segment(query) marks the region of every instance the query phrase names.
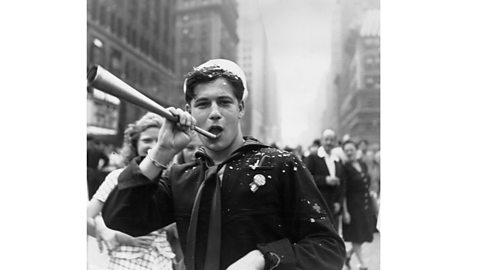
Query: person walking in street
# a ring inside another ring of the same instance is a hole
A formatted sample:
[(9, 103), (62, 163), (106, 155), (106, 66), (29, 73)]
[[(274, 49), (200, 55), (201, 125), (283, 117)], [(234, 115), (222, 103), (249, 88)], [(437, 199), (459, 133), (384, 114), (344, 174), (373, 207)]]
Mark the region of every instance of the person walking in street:
[(358, 142), (357, 146), (358, 145), (357, 155), (356, 158), (360, 160), (365, 161), (365, 160), (369, 146), (369, 144), (368, 140), (364, 139), (362, 139)]
[(366, 242), (372, 242), (373, 238), (374, 222), (374, 215), (372, 203), (369, 190), (370, 186), (370, 177), (365, 163), (357, 158), (357, 149), (355, 143), (351, 141), (348, 141), (343, 143), (343, 148), (347, 157), (347, 161), (345, 165), (346, 193), (343, 210), (343, 221), (342, 228), (344, 241), (352, 243), (352, 248), (347, 253), (347, 258), (345, 262), (346, 266), (350, 268), (351, 255), (355, 254), (360, 264), (360, 270), (367, 270), (362, 253), (362, 245)]
[(314, 139), (312, 143), (305, 152), (304, 155), (305, 158), (309, 156), (310, 155), (316, 155), (318, 151), (318, 149), (321, 145), (321, 143), (320, 139)]
[[(116, 230), (108, 228), (99, 214), (102, 210), (105, 202), (113, 189), (117, 186), (118, 176), (123, 170), (123, 168), (112, 171), (108, 175), (89, 203), (87, 209), (87, 233), (92, 236), (96, 237), (99, 242), (99, 247), (102, 251), (105, 244), (109, 255), (108, 269), (113, 270), (152, 270), (157, 269), (172, 270), (172, 264), (175, 256), (167, 239), (167, 230), (162, 228), (142, 236), (136, 238)], [(154, 146), (156, 142), (160, 128), (164, 120), (159, 116), (152, 113), (148, 113), (136, 122), (128, 126), (124, 134), (124, 144), (121, 152), (123, 157), (127, 161), (139, 156), (143, 157), (147, 155), (148, 150)]]
[[(104, 217), (108, 227), (134, 236), (144, 234), (176, 221), (182, 247), (185, 252), (185, 262), (187, 270), (221, 270), (306, 269), (342, 269), (345, 256), (345, 244), (335, 230), (327, 206), (315, 185), (311, 175), (300, 160), (292, 154), (266, 145), (251, 137), (243, 137), (240, 122), (245, 112), (245, 101), (248, 92), (245, 75), (238, 65), (231, 61), (222, 59), (213, 59), (195, 68), (186, 77), (184, 84), (186, 111), (169, 107), (169, 112), (178, 117), (178, 122), (167, 121), (162, 127), (156, 144), (145, 158), (135, 158), (119, 176), (119, 184), (105, 204)], [(200, 136), (203, 146), (196, 154), (197, 159), (193, 162), (172, 166), (166, 178), (160, 176), (176, 153), (189, 143), (194, 125), (215, 134), (215, 138)]]
[(332, 154), (332, 150), (336, 144), (336, 136), (334, 131), (330, 129), (326, 129), (322, 134), (321, 145), (318, 149), (315, 155), (310, 155), (305, 158), (305, 164), (311, 173), (318, 188), (325, 199), (330, 210), (334, 218), (334, 224), (338, 231), (340, 217), (344, 194), (344, 190), (343, 167), (338, 157)]

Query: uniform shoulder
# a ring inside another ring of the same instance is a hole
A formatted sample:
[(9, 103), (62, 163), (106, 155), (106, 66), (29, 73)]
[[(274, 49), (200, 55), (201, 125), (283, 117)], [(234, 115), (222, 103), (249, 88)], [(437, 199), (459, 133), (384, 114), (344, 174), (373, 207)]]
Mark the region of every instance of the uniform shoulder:
[(273, 161), (275, 162), (273, 163), (286, 163), (291, 162), (293, 161), (297, 163), (298, 159), (293, 153), (279, 149), (272, 147), (266, 147), (261, 149), (258, 153)]

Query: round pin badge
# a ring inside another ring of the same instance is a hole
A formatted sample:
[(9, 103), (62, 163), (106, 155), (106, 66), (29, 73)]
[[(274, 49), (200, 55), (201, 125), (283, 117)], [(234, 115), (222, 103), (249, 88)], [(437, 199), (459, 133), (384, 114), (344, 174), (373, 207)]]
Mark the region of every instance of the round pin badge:
[(254, 183), (259, 186), (261, 186), (265, 185), (266, 182), (265, 177), (264, 175), (260, 174), (256, 174), (253, 179)]

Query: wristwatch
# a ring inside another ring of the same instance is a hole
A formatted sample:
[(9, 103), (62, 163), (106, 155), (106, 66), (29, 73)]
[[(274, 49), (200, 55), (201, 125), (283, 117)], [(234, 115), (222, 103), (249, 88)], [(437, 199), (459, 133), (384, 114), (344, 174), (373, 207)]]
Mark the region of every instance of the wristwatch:
[(278, 267), (280, 263), (280, 258), (276, 253), (272, 252), (268, 252), (264, 253), (265, 264), (264, 269), (266, 270), (270, 270), (274, 269)]

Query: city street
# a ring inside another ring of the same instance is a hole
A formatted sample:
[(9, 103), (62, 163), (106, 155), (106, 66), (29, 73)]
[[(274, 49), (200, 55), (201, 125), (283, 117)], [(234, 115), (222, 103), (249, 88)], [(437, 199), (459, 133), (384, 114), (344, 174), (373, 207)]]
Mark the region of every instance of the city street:
[[(374, 234), (374, 239), (372, 243), (365, 243), (362, 247), (366, 266), (367, 264), (368, 270), (380, 270), (380, 236), (379, 232)], [(358, 268), (358, 261), (354, 254), (350, 262), (351, 270), (357, 270)], [(351, 245), (347, 242), (346, 245), (347, 249), (351, 249)], [(345, 270), (349, 268), (343, 267), (344, 270)]]
[(90, 236), (87, 236), (87, 265), (88, 265), (87, 269), (90, 270), (97, 270), (106, 269), (106, 268), (108, 261), (108, 257), (106, 252), (100, 253), (97, 243), (96, 239)]
[[(88, 270), (100, 270), (105, 269), (108, 261), (108, 257), (104, 251), (104, 253), (100, 253), (97, 246), (96, 240), (92, 237), (88, 237), (88, 250), (87, 254), (88, 260)], [(364, 244), (363, 249), (365, 260), (369, 270), (380, 270), (380, 237), (379, 233), (375, 233), (373, 242)], [(357, 270), (358, 262), (357, 258), (353, 255), (350, 265), (352, 266), (351, 270)], [(348, 243), (346, 244), (347, 250), (352, 246)], [(344, 267), (343, 269), (345, 270), (348, 268)]]

